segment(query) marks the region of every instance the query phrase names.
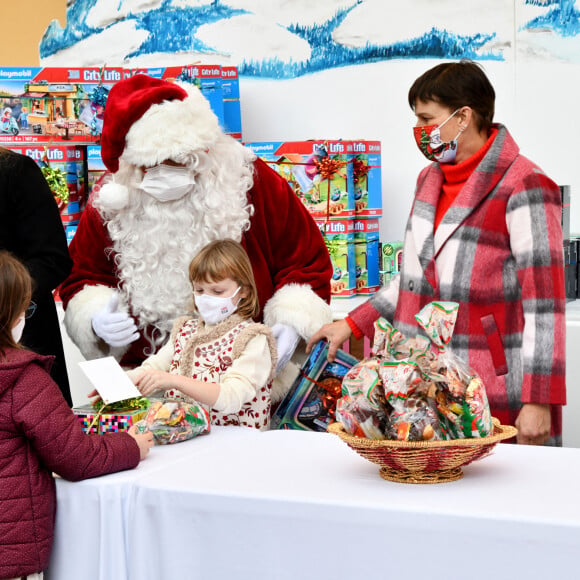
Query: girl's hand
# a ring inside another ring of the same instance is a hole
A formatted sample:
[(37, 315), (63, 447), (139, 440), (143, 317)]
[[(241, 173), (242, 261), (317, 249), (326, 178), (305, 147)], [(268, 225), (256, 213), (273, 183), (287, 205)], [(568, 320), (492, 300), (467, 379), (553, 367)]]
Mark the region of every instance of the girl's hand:
[(158, 390), (165, 390), (174, 386), (175, 382), (175, 375), (156, 369), (143, 369), (139, 375), (133, 379), (135, 384), (143, 396), (148, 396)]
[(101, 400), (101, 398), (99, 394), (96, 389), (94, 389), (86, 396), (89, 398), (94, 398), (91, 402), (91, 404), (94, 404)]
[(128, 431), (129, 435), (131, 435), (139, 446), (140, 454), (140, 460), (144, 460), (149, 452), (150, 448), (154, 445), (153, 434), (149, 431), (141, 434), (137, 432), (137, 426), (133, 425)]

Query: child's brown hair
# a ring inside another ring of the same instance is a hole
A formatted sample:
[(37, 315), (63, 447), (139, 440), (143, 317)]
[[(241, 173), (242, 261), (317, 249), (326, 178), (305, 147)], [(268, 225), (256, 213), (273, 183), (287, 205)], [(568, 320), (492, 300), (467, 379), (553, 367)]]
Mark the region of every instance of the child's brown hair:
[(21, 348), (12, 338), (12, 329), (19, 317), (27, 308), (30, 304), (32, 289), (32, 283), (30, 275), (26, 267), (17, 259), (7, 251), (0, 251), (0, 352), (3, 356), (6, 348)]
[(196, 282), (218, 282), (229, 277), (236, 282), (247, 295), (238, 302), (237, 313), (244, 318), (253, 318), (257, 316), (260, 310), (257, 290), (250, 261), (246, 252), (242, 245), (232, 239), (225, 239), (212, 242), (205, 246), (195, 257), (189, 265), (189, 279), (192, 285)]

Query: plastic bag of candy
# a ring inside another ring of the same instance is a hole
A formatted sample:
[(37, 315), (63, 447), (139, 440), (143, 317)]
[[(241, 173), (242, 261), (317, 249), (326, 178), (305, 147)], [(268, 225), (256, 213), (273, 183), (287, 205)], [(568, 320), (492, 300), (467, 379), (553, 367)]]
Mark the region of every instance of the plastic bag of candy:
[(387, 416), (391, 410), (386, 401), (382, 392), (378, 370), (380, 362), (375, 356), (364, 360), (352, 367), (345, 375), (342, 382), (342, 398), (337, 401), (336, 419), (342, 423), (348, 433), (375, 439), (385, 439)]
[(345, 395), (338, 400), (335, 414), (336, 420), (342, 424), (346, 432), (360, 437), (364, 437), (372, 439), (386, 439), (386, 415), (373, 408), (368, 400), (362, 396), (355, 396)]
[(386, 401), (390, 404), (392, 410), (387, 419), (387, 435), (389, 439), (395, 439), (405, 441), (438, 440), (446, 439), (440, 423), (435, 400), (431, 396), (433, 392), (431, 380), (424, 376), (419, 365), (411, 360), (401, 361), (385, 361), (381, 366), (380, 375)]
[(152, 400), (145, 418), (137, 423), (138, 430), (143, 431), (148, 430), (152, 432), (156, 444), (160, 445), (177, 443), (210, 432), (210, 421), (208, 411), (201, 405), (180, 400), (162, 399), (164, 400)]
[(452, 302), (432, 302), (424, 307), (415, 317), (420, 326), (424, 329), (436, 350), (436, 357), (425, 361), (424, 370), (425, 374), (438, 384), (439, 389), (436, 395), (437, 405), (444, 426), (448, 432), (448, 439), (489, 436), (493, 431), (493, 424), (486, 393), (482, 380), (464, 361), (452, 353), (447, 347), (454, 330), (459, 304)]
[(452, 353), (447, 347), (454, 330), (458, 307), (458, 303), (444, 302), (431, 302), (414, 317), (427, 336), (407, 338), (383, 318), (375, 322), (375, 338), (370, 357), (353, 366), (345, 376), (342, 384), (343, 398), (337, 406), (337, 419), (349, 433), (376, 439), (386, 438), (406, 441), (439, 440), (487, 436), (494, 431), (486, 394), (481, 379), (467, 364)]

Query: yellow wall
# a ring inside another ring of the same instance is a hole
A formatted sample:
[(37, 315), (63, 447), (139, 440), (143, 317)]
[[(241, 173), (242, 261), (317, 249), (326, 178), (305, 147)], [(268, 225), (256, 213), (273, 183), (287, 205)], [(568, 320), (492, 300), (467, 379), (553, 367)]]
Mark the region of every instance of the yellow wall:
[(0, 66), (39, 66), (39, 45), (42, 37), (47, 27), (52, 20), (57, 19), (64, 27), (66, 20), (66, 0), (19, 0), (10, 4), (10, 10), (3, 10), (2, 21), (2, 40), (0, 44)]

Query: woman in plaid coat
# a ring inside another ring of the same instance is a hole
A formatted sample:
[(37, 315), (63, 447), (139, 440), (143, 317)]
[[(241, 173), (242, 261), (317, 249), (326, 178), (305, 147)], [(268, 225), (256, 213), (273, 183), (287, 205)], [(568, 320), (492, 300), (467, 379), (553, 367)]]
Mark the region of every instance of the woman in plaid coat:
[(433, 162), (420, 173), (405, 236), (401, 274), (343, 320), (323, 327), (311, 338), (310, 345), (324, 337), (330, 341), (329, 358), (333, 358), (337, 348), (350, 337), (374, 336), (373, 322), (381, 315), (410, 338), (420, 331), (413, 316), (426, 304), (434, 300), (454, 301), (460, 305), (450, 348), (480, 375), (485, 384), (492, 414), (503, 423), (518, 426), (518, 443), (561, 445), (561, 407), (565, 402), (565, 299), (560, 189), (540, 168), (519, 153), (519, 148), (505, 127), (493, 122), (495, 92), (479, 65), (469, 61), (440, 64), (417, 79), (409, 91), (409, 102), (417, 118), (415, 136), (420, 150)]

